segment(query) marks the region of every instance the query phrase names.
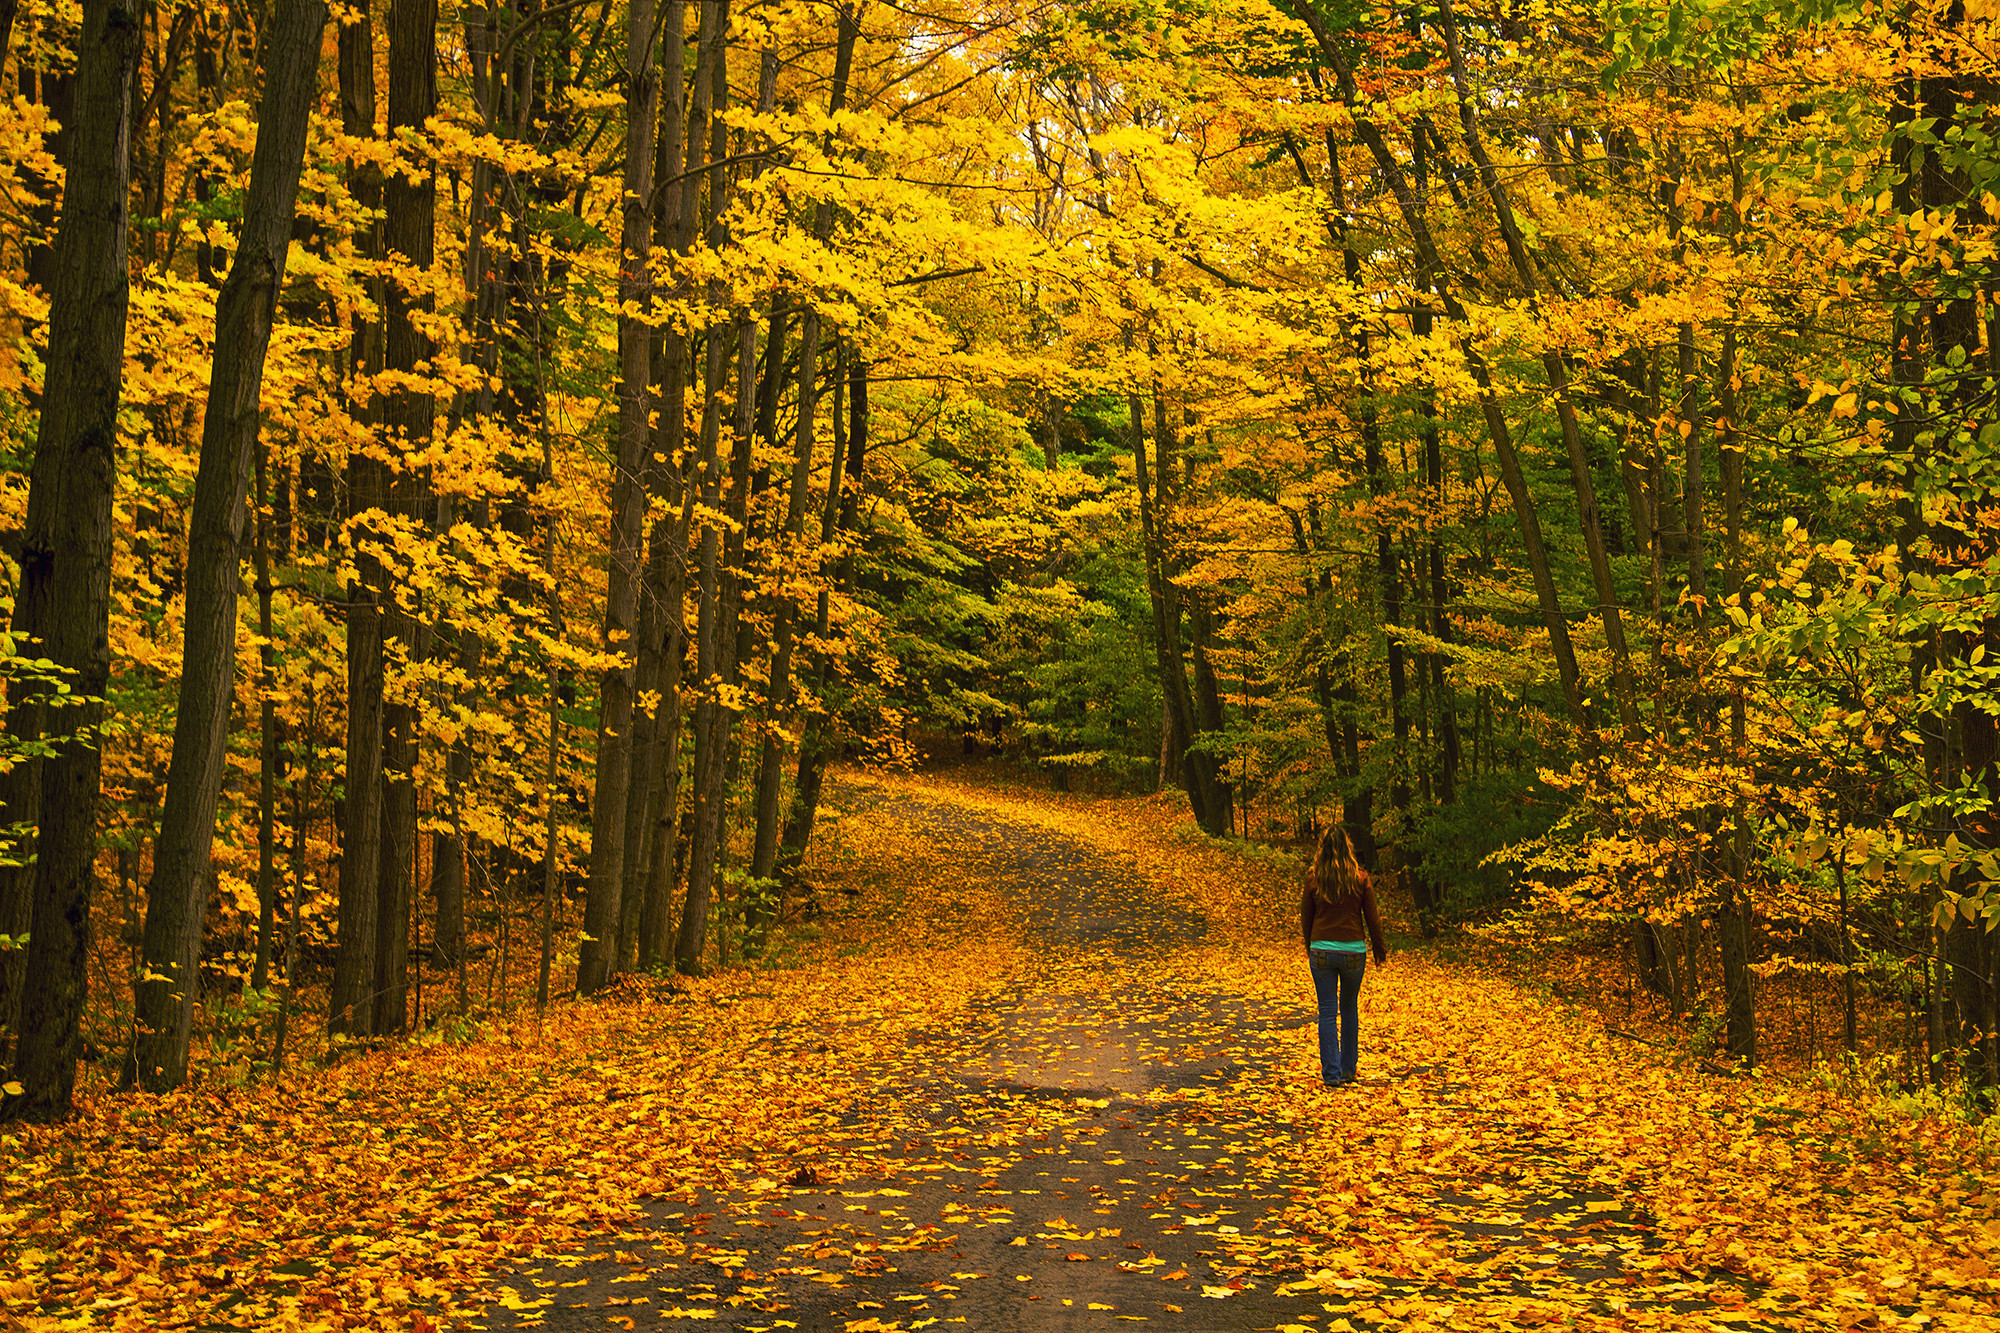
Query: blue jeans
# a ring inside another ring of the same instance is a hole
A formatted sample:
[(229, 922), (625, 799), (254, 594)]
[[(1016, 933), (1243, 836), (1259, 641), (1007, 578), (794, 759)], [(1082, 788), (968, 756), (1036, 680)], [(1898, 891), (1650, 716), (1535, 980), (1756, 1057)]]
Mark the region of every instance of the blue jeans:
[(1308, 949), (1309, 961), (1317, 998), (1317, 1026), (1322, 1079), (1329, 1087), (1354, 1080), (1358, 1063), (1358, 998), (1366, 968), (1367, 954)]

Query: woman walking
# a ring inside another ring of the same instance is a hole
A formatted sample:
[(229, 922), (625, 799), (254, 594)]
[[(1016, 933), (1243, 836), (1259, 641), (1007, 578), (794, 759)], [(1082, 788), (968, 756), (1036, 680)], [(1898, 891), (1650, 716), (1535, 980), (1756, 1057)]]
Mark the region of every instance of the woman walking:
[(1305, 871), (1301, 907), (1301, 924), (1317, 998), (1317, 1027), (1322, 1080), (1329, 1089), (1355, 1081), (1358, 1064), (1358, 998), (1371, 941), (1378, 967), (1386, 963), (1387, 954), (1376, 901), (1369, 878), (1357, 861), (1346, 833), (1336, 825), (1321, 834), (1313, 862)]

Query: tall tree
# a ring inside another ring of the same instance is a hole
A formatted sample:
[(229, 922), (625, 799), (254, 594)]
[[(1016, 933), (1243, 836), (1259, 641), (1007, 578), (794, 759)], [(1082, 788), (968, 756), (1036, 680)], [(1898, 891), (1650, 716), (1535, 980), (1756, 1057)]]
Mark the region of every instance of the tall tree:
[[(388, 490), (387, 466), (367, 448), (350, 452), (347, 462), (347, 512), (357, 574), (348, 585), (345, 621), (347, 682), (346, 775), (341, 802), (336, 954), (327, 1022), (331, 1031), (364, 1037), (374, 1030), (382, 843), (381, 833), (384, 706), (384, 574), (379, 557), (371, 549), (373, 516), (381, 512)], [(343, 132), (354, 141), (375, 138), (376, 101), (373, 26), (366, 0), (342, 17), (338, 66)], [(371, 158), (358, 154), (347, 162), (349, 192), (363, 217), (354, 241), (361, 258), (371, 259), (380, 254), (379, 229), (372, 214), (383, 202), (383, 177)], [(357, 311), (350, 331), (349, 378), (366, 401), (382, 364), (382, 341), (375, 326)]]
[(621, 211), (618, 440), (611, 481), (608, 588), (603, 626), (604, 650), (617, 658), (602, 674), (585, 936), (579, 955), (578, 991), (589, 994), (609, 983), (617, 957), (616, 940), (620, 931), (628, 802), (633, 784), (633, 727), (639, 596), (647, 492), (644, 482), (651, 442), (651, 284), (649, 269), (653, 227), (652, 204), (658, 86), (654, 57), (657, 35), (653, 0), (632, 0), (627, 13), (625, 177)]
[(201, 930), (212, 872), (210, 862), (235, 671), (239, 576), (248, 481), (259, 441), (263, 371), (286, 264), (328, 6), (323, 0), (281, 0), (262, 37), (264, 83), (255, 153), (237, 250), (217, 300), (215, 348), (189, 537), (184, 651), (171, 766), (148, 898), (130, 1075), (151, 1091), (175, 1088), (185, 1080)]
[[(381, 406), (384, 445), (395, 462), (387, 499), (393, 516), (415, 531), (428, 514), (424, 460), (433, 433), (435, 404), (421, 377), (434, 349), (422, 323), (432, 306), (428, 281), (435, 251), (435, 172), (423, 149), (428, 120), (437, 112), (436, 0), (393, 0), (390, 6), (387, 123), (398, 157), (384, 182), (384, 239), (389, 271), (384, 286), (384, 362), (388, 384)], [(410, 933), (416, 898), (418, 706), (409, 677), (426, 654), (425, 627), (406, 603), (408, 589), (386, 589), (382, 604), (385, 647), (392, 645), (405, 678), (385, 700), (383, 712), (383, 776), (377, 927), (374, 1031), (399, 1032), (408, 1026), (407, 983)]]
[[(755, 324), (746, 310), (728, 322), (713, 321), (707, 329), (703, 387), (705, 399), (696, 456), (703, 519), (698, 537), (696, 659), (692, 819), (685, 898), (675, 947), (675, 966), (684, 975), (700, 971), (720, 847), (721, 819), (733, 710), (725, 706), (719, 690), (731, 673), (734, 639), (722, 569), (723, 474), (719, 449), (731, 364), (748, 354), (754, 366), (738, 377), (744, 383), (754, 376)], [(728, 155), (727, 96), (728, 0), (704, 0), (703, 31), (713, 50), (703, 60), (710, 76), (707, 106), (710, 136), (709, 205), (705, 213), (709, 249), (720, 250), (731, 177), (721, 167)], [(711, 310), (726, 307), (727, 291), (721, 282), (712, 280), (707, 291)], [(738, 416), (752, 407), (745, 395)]]
[[(80, 705), (61, 710), (59, 727), (70, 735), (39, 766), (39, 816), (31, 917), (14, 1071), (25, 1092), (0, 1104), (8, 1115), (52, 1117), (67, 1114), (73, 1096), (85, 993), (102, 753), (98, 738), (108, 677), (112, 518), (129, 281), (127, 266), (130, 83), (140, 44), (138, 15), (110, 0), (88, 0), (78, 36), (72, 125), (51, 284), (47, 365), (32, 473), (13, 628), (67, 672)], [(9, 731), (24, 739), (42, 734), (43, 710), (30, 698), (10, 708)]]
[[(799, 618), (790, 600), (781, 601), (775, 613), (770, 718), (760, 763), (754, 815), (754, 840), (751, 875), (760, 880), (770, 877), (777, 862), (781, 832), (781, 808), (784, 745), (777, 727), (788, 723), (795, 687), (793, 663)], [(784, 529), (786, 541), (795, 543), (803, 527), (814, 446), (822, 324), (819, 307), (808, 293), (800, 338), (793, 465)], [(858, 28), (850, 6), (842, 6), (836, 19), (835, 60), (828, 101), (829, 116), (837, 116), (845, 108)], [(811, 235), (815, 247), (826, 245), (832, 233), (833, 206), (824, 200), (815, 206)], [(828, 490), (838, 493), (838, 459), (829, 472)]]
[[(1541, 520), (1487, 362), (1469, 341), (1469, 330), (1460, 334), (1458, 346), (1474, 381), (1478, 403), (1512, 507), (1571, 716), (1587, 733), (1591, 723), (1580, 671), (1542, 531)], [(1462, 329), (1470, 323), (1469, 311), (1443, 278), (1447, 271), (1420, 200), (1400, 159), (1373, 118), (1371, 105), (1364, 97), (1341, 37), (1308, 0), (1297, 0), (1291, 7), (1313, 35), (1317, 48), (1335, 76), (1335, 91), (1352, 119), (1355, 134), (1377, 166), (1411, 242), (1421, 272), (1427, 275), (1448, 318)]]
[[(660, 330), (658, 378), (661, 386), (654, 447), (654, 499), (666, 502), (649, 530), (643, 653), (656, 659), (650, 673), (659, 695), (647, 748), (634, 759), (646, 773), (642, 859), (627, 867), (629, 886), (635, 874), (644, 876), (635, 950), (636, 964), (647, 969), (669, 962), (674, 950), (670, 937), (679, 814), (684, 663), (688, 638), (685, 616), (689, 538), (697, 489), (685, 431), (691, 341), (679, 320)], [(655, 188), (660, 190), (658, 237), (681, 262), (698, 240), (702, 167), (708, 147), (711, 44), (707, 30), (715, 15), (698, 4), (693, 78), (685, 78), (686, 0), (668, 0), (665, 25), (668, 36), (662, 82), (666, 103)], [(674, 292), (681, 299), (691, 288), (685, 271), (677, 275)]]
[[(1569, 372), (1560, 350), (1552, 345), (1543, 350), (1542, 363), (1555, 404), (1579, 512), (1579, 520), (1605, 635), (1612, 659), (1612, 690), (1626, 736), (1636, 737), (1639, 727), (1635, 684), (1624, 630), (1622, 611), (1610, 568), (1587, 450), (1570, 388)], [(1535, 265), (1507, 189), (1488, 153), (1476, 108), (1480, 102), (1471, 87), (1461, 51), (1457, 21), (1450, 0), (1439, 0), (1437, 16), (1449, 63), (1465, 144), (1479, 171), (1517, 279), (1531, 307), (1540, 308), (1540, 292)]]

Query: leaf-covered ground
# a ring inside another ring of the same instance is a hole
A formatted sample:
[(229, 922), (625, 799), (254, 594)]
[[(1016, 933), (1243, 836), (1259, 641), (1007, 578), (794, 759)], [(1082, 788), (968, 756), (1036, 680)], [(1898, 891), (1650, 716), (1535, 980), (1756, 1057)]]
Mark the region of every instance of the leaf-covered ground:
[(1911, 1119), (1823, 1084), (1720, 1077), (1655, 1060), (1491, 973), (1402, 952), (1364, 987), (1363, 1084), (1334, 1093), (1318, 1088), (1306, 974), (1288, 930), (1290, 873), (1189, 837), (1168, 803), (1033, 797), (941, 781), (850, 779), (833, 898), (848, 903), (797, 967), (638, 990), (465, 1046), (423, 1045), (272, 1088), (95, 1102), (70, 1126), (9, 1137), (0, 1166), (0, 1296), (9, 1326), (101, 1328), (713, 1328), (837, 1330), (1108, 1328), (1136, 1320), (1178, 1328), (1999, 1328), (2000, 1199), (1990, 1163), (1965, 1127)]

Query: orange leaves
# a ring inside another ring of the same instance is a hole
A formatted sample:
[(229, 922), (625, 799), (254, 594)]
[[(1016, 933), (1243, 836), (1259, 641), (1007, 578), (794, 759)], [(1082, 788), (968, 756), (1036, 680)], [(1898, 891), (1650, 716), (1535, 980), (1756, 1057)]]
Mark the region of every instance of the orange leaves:
[[(102, 1298), (120, 1302), (103, 1323), (137, 1330), (211, 1312), (253, 1327), (271, 1327), (284, 1308), (379, 1309), (407, 1318), (426, 1306), (455, 1321), (470, 1314), (507, 1258), (622, 1227), (638, 1216), (640, 1201), (693, 1179), (756, 1178), (755, 1163), (781, 1162), (798, 1149), (818, 1107), (861, 1091), (853, 1065), (899, 1045), (902, 1033), (955, 1005), (979, 979), (976, 970), (933, 969), (917, 994), (867, 963), (848, 961), (820, 970), (690, 982), (681, 1004), (557, 1007), (544, 1025), (494, 1030), (474, 1046), (431, 1045), (359, 1058), (291, 1083), (219, 1094), (89, 1099), (71, 1125), (18, 1131), (0, 1148), (0, 1196), (17, 1201), (0, 1224), (22, 1247), (0, 1255), (0, 1311), (17, 1318), (31, 1309), (79, 1314)], [(499, 1291), (501, 1305), (541, 1309), (546, 1299)], [(692, 1307), (660, 1312), (673, 1320), (715, 1317)], [(785, 1027), (807, 1009), (820, 1016), (810, 1028)], [(747, 1062), (732, 1054), (762, 1043), (760, 1056)], [(827, 1031), (840, 1033), (839, 1054), (826, 1048)], [(607, 1086), (622, 1094), (607, 1112)], [(774, 1066), (794, 1076), (766, 1081)]]

